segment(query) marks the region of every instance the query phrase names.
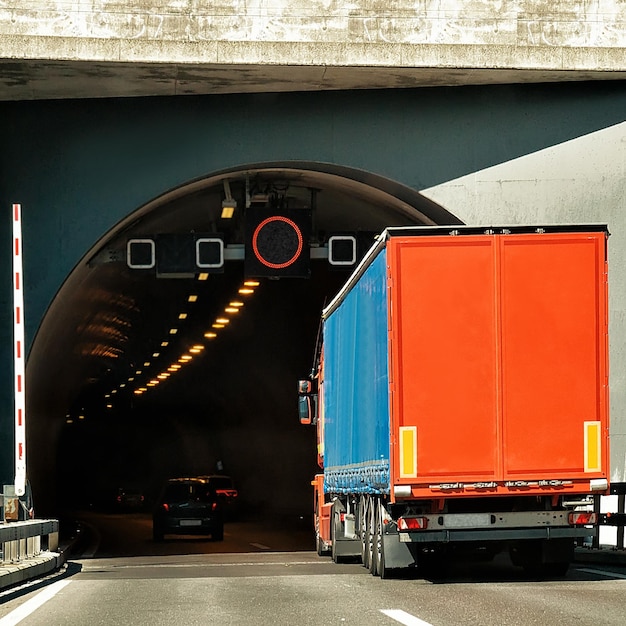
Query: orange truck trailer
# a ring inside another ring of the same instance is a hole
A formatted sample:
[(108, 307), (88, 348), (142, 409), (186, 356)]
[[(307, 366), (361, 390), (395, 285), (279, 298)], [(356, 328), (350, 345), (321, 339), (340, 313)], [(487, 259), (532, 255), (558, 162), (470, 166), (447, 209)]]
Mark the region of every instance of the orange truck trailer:
[(333, 560), (359, 557), (372, 574), (386, 578), (394, 569), (442, 564), (457, 553), (486, 559), (507, 550), (513, 563), (539, 575), (563, 575), (572, 561), (576, 544), (598, 535), (598, 516), (589, 505), (595, 496), (609, 494), (609, 458), (607, 290), (607, 230), (604, 225), (528, 227), (405, 227), (385, 229), (335, 298), (323, 311), (314, 366), (309, 378), (299, 382), (299, 421), (317, 426), (320, 472), (313, 481), (317, 554), (332, 554)]

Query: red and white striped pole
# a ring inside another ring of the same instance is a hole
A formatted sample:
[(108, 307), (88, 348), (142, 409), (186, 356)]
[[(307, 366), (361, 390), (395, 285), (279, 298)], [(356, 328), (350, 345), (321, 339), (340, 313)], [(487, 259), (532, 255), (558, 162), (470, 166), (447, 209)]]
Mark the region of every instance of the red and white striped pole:
[(25, 424), (25, 366), (24, 343), (24, 308), (21, 217), (21, 205), (13, 203), (13, 274), (14, 296), (14, 361), (15, 383), (15, 494), (19, 496), (24, 495), (26, 482), (26, 447)]

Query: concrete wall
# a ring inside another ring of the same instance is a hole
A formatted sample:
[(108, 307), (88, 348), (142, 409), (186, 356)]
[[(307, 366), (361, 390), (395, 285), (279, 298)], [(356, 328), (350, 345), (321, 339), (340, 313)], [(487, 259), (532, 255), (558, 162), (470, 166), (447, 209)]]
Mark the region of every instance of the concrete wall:
[[(167, 0), (2, 0), (0, 4), (0, 59), (6, 66), (0, 74), (0, 99), (121, 95), (366, 88), (501, 82), (531, 82), (615, 78), (610, 74), (626, 72), (626, 4), (621, 0), (387, 0), (357, 0), (348, 4), (331, 0), (223, 0), (219, 2)], [(67, 77), (99, 80), (81, 91), (77, 81), (56, 95), (52, 86), (42, 87), (53, 74), (58, 87)], [(71, 64), (85, 61), (103, 64), (83, 68)], [(30, 90), (19, 89), (30, 82)]]
[(359, 0), (348, 3), (326, 0), (224, 0), (215, 2), (168, 0), (81, 0), (74, 2), (63, 0), (5, 0), (0, 8), (0, 33), (4, 35), (134, 40), (138, 44), (152, 40), (179, 42), (203, 41), (337, 43), (385, 44), (390, 43), (492, 45), (523, 47), (598, 47), (616, 48), (623, 47), (626, 6), (619, 0), (453, 0)]
[[(614, 480), (626, 481), (626, 397), (624, 388), (626, 332), (625, 295), (621, 276), (626, 256), (626, 135), (626, 83), (607, 82), (583, 84), (503, 86), (288, 94), (255, 94), (178, 98), (138, 98), (41, 102), (0, 102), (0, 200), (1, 204), (0, 241), (10, 242), (10, 202), (23, 203), (27, 342), (31, 342), (49, 303), (75, 264), (104, 233), (143, 204), (172, 188), (222, 169), (253, 162), (298, 160), (334, 163), (369, 171), (423, 191), (468, 224), (601, 221), (610, 227), (611, 283), (611, 400), (613, 431)], [(0, 372), (12, 371), (10, 249), (0, 245)], [(0, 449), (9, 449), (12, 438), (12, 378), (0, 377)], [(10, 460), (0, 455), (0, 477), (10, 466)]]
[(602, 223), (608, 224), (611, 235), (609, 239), (609, 295), (610, 392), (612, 430), (611, 434), (612, 482), (626, 482), (626, 283), (623, 278), (626, 265), (626, 121), (467, 175), (424, 190), (423, 194), (443, 205), (466, 223), (480, 225)]

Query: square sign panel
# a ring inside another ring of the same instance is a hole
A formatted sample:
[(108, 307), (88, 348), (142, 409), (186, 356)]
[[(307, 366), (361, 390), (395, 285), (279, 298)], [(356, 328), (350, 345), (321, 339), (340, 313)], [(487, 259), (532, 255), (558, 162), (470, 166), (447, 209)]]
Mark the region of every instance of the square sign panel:
[(342, 266), (351, 266), (355, 264), (357, 260), (357, 238), (353, 235), (335, 235), (328, 238), (328, 260), (331, 265)]
[(196, 239), (196, 266), (201, 269), (211, 272), (223, 272), (224, 268), (224, 243), (222, 238), (211, 236), (212, 237), (203, 236)]
[(151, 269), (155, 267), (155, 240), (147, 238), (140, 239), (131, 239), (127, 241), (127, 264), (130, 269)]
[(265, 207), (251, 207), (246, 210), (245, 277), (297, 277), (308, 278), (310, 274), (310, 255), (311, 211), (303, 209), (277, 210)]

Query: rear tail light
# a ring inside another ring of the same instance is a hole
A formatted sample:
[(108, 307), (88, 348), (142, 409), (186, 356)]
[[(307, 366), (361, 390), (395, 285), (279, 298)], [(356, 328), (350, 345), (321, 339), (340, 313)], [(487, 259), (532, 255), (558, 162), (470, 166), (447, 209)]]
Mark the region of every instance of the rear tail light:
[(218, 503), (214, 502), (212, 504), (212, 511), (216, 511), (217, 509), (217, 504)]
[(167, 512), (169, 511), (169, 504), (167, 503), (163, 503), (162, 506), (163, 510)]
[(591, 512), (570, 512), (568, 520), (570, 525), (589, 525), (596, 524), (598, 520), (597, 513)]
[(425, 517), (409, 517), (405, 518), (398, 518), (398, 529), (401, 531), (405, 531), (422, 530), (427, 529), (428, 525), (428, 519)]

